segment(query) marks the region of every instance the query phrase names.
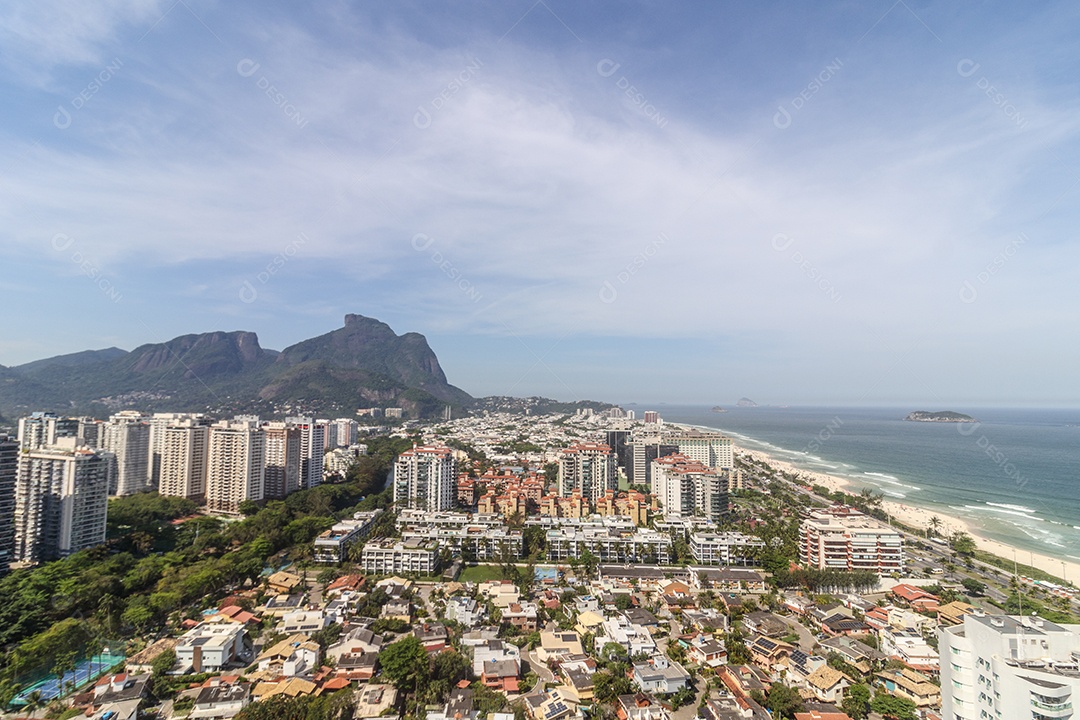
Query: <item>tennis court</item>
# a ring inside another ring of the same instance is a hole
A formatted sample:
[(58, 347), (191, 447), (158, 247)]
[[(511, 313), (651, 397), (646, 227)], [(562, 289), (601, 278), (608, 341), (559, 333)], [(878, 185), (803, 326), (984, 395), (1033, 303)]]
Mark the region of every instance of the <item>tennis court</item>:
[[(115, 666), (125, 660), (126, 655), (106, 652), (77, 662), (74, 673), (68, 673), (64, 675), (63, 680), (64, 686), (74, 681), (74, 687), (78, 688), (103, 675)], [(51, 674), (27, 687), (13, 700), (11, 704), (18, 707), (26, 705), (26, 697), (35, 691), (39, 691), (43, 701), (49, 701), (64, 694), (61, 690), (60, 679), (57, 675)]]

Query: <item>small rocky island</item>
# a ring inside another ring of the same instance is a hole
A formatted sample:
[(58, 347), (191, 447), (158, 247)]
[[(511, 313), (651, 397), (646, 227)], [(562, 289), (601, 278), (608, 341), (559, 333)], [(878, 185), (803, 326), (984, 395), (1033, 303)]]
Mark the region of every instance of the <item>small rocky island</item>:
[(923, 411), (915, 411), (910, 413), (904, 418), (906, 421), (927, 422), (952, 423), (967, 423), (976, 422), (976, 420), (968, 415), (951, 411), (939, 411), (935, 412)]
[(758, 407), (757, 403), (750, 399), (745, 397), (741, 397), (737, 402), (737, 407)]
[(728, 411), (721, 406), (715, 406), (711, 408), (711, 412), (716, 413), (725, 413)]

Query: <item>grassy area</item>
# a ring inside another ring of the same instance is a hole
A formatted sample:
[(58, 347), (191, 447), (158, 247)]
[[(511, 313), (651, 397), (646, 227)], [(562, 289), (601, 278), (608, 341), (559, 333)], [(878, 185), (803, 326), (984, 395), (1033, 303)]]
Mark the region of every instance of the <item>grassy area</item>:
[[(1064, 580), (1060, 577), (1053, 575), (1033, 566), (1017, 563), (1015, 566), (1018, 573), (1036, 580), (1041, 580), (1060, 584), (1064, 584)], [(1004, 570), (1010, 575), (1013, 573), (1014, 565), (1013, 561), (978, 549), (975, 554), (976, 559)]]
[(461, 572), (458, 582), (482, 582), (490, 580), (499, 580), (503, 579), (503, 574), (500, 567), (491, 565), (479, 565), (467, 567)]

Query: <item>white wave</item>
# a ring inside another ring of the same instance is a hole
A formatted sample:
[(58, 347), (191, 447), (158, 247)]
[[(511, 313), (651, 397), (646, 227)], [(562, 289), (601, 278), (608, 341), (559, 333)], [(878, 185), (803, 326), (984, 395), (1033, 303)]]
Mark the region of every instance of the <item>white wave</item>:
[(1056, 547), (1062, 548), (1067, 547), (1063, 544), (1049, 539), (1044, 539), (1043, 542), (1049, 545)]
[(974, 511), (991, 512), (995, 513), (1021, 517), (1031, 521), (1044, 522), (1042, 518), (1036, 517), (1017, 510), (1012, 510), (999, 507), (978, 506), (970, 505), (965, 505), (964, 508)]
[(1025, 513), (1035, 513), (1038, 511), (1021, 505), (1019, 505), (1004, 503), (1000, 503), (986, 502), (985, 504), (989, 506), (1003, 508), (1017, 511)]
[(904, 499), (902, 498), (906, 498), (906, 494), (887, 489), (883, 489), (883, 494), (890, 497)]
[(879, 477), (885, 479), (899, 482), (899, 478), (894, 476), (882, 473), (870, 472), (865, 472), (862, 474), (869, 476), (875, 477)]

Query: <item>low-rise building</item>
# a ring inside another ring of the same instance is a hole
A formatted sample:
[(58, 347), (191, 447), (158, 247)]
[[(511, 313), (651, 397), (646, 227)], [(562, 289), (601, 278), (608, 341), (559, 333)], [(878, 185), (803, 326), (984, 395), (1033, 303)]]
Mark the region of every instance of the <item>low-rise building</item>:
[(439, 568), (439, 544), (431, 540), (424, 541), (416, 538), (406, 541), (389, 538), (382, 538), (367, 542), (363, 550), (361, 564), (363, 571), (368, 574), (412, 574), (429, 576), (435, 574)]
[(765, 542), (756, 537), (736, 532), (700, 532), (691, 532), (689, 546), (695, 562), (707, 565), (716, 565), (749, 564), (757, 552), (765, 547)]
[(673, 693), (691, 686), (691, 678), (688, 672), (677, 662), (658, 654), (643, 663), (634, 663), (631, 672), (633, 682), (643, 691), (665, 694)]
[(880, 671), (876, 674), (887, 692), (910, 701), (920, 708), (941, 706), (941, 688), (927, 676), (909, 668)]
[(223, 624), (200, 623), (180, 637), (175, 649), (177, 664), (172, 673), (177, 675), (220, 672), (228, 665), (238, 660), (244, 661), (249, 657), (250, 653), (245, 646), (246, 635), (243, 626), (231, 623)]
[(319, 535), (314, 542), (314, 561), (321, 563), (341, 563), (347, 559), (349, 548), (357, 542), (366, 537), (377, 519), (383, 513), (380, 508), (372, 511), (354, 513), (353, 519), (341, 521)]

